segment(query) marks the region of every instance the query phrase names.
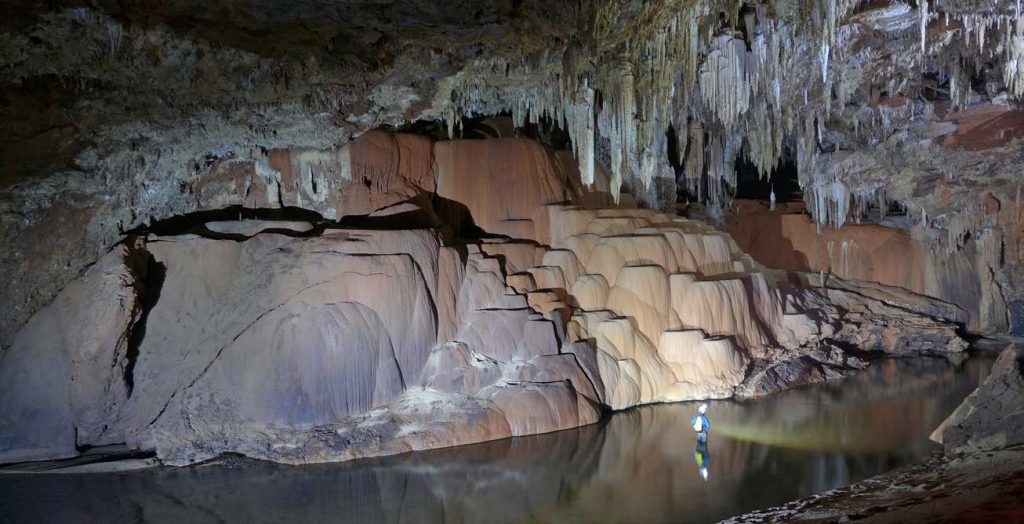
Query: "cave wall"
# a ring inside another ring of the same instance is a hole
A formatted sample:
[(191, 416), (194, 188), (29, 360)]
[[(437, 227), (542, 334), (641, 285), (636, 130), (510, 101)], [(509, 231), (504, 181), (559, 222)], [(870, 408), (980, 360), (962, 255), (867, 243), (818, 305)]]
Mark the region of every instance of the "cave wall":
[(842, 228), (821, 230), (803, 210), (801, 205), (782, 206), (770, 211), (767, 204), (753, 201), (739, 201), (734, 214), (729, 215), (727, 229), (741, 248), (766, 266), (795, 271), (814, 271), (840, 278), (868, 281), (899, 287), (958, 305), (968, 314), (967, 329), (973, 333), (990, 334), (1006, 332), (1011, 329), (1008, 300), (1019, 300), (1016, 288), (1002, 286), (994, 275), (1007, 275), (1018, 264), (991, 257), (984, 247), (991, 239), (968, 240), (962, 247), (950, 250), (943, 247), (942, 239), (917, 237), (915, 231), (876, 224), (845, 224)]
[[(360, 205), (361, 215), (326, 221), (321, 214), (258, 219), (200, 213), (172, 228), (167, 224), (123, 239), (16, 331), (0, 365), (0, 462), (75, 456), (85, 447), (119, 443), (152, 451), (166, 464), (193, 464), (228, 452), (288, 463), (337, 461), (566, 429), (597, 422), (602, 412), (656, 402), (759, 396), (844, 375), (864, 366), (863, 349), (896, 354), (959, 354), (967, 345), (956, 332), (964, 314), (947, 304), (892, 287), (769, 270), (741, 251), (730, 236), (700, 221), (625, 204), (603, 191), (578, 184), (578, 169), (569, 155), (522, 137), (434, 142), (418, 136), (372, 131), (336, 151), (278, 150), (238, 166), (221, 166), (237, 201), (306, 202), (327, 214), (346, 201)], [(515, 183), (514, 199), (499, 190)]]

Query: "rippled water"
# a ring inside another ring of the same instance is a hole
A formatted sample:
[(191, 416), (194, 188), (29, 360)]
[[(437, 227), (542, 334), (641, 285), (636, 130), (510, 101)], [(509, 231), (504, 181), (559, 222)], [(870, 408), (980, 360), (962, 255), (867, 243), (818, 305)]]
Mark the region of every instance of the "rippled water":
[[(939, 448), (926, 439), (933, 428), (953, 410), (987, 372), (992, 360), (972, 359), (957, 367), (940, 359), (879, 360), (868, 370), (841, 382), (799, 389), (755, 402), (712, 402), (709, 415), (713, 428), (707, 450), (699, 449), (689, 422), (696, 408), (694, 403), (652, 406), (613, 415), (599, 425), (556, 433), (342, 464), (293, 467), (247, 461), (180, 469), (165, 468), (114, 474), (0, 475), (0, 522), (418, 522), (708, 522), (824, 491), (914, 462)], [(706, 481), (697, 463), (707, 466)]]

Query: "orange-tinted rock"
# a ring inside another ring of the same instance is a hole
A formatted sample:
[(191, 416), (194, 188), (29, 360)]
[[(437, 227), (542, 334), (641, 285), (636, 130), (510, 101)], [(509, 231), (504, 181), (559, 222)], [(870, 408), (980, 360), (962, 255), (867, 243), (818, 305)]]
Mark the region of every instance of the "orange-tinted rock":
[(576, 306), (585, 311), (594, 311), (603, 309), (607, 306), (609, 291), (610, 289), (606, 279), (601, 275), (588, 275), (579, 276), (571, 288), (571, 295), (575, 300)]
[(527, 271), (531, 274), (539, 289), (564, 289), (569, 287), (569, 282), (562, 268), (558, 266), (536, 266)]
[(696, 280), (692, 275), (678, 274), (671, 277), (671, 289), (672, 307), (678, 315), (682, 326), (689, 329), (699, 329), (713, 336), (735, 336), (744, 347), (756, 347), (770, 344), (770, 337), (761, 326), (761, 320), (757, 310), (751, 302), (744, 282), (738, 279), (711, 280), (707, 281)]
[[(728, 235), (691, 220), (665, 216), (650, 210), (586, 210), (565, 206), (545, 206), (554, 243), (552, 252), (572, 251), (582, 272), (568, 289), (567, 302), (578, 308), (567, 328), (571, 340), (588, 341), (595, 347), (606, 402), (615, 409), (638, 403), (728, 397), (744, 381), (748, 362), (768, 363), (779, 357), (794, 358), (812, 350), (817, 358), (847, 368), (846, 360), (832, 354), (826, 341), (830, 336), (847, 343), (892, 351), (957, 351), (964, 347), (953, 326), (942, 321), (958, 319), (957, 312), (908, 293), (905, 297), (882, 288), (839, 296), (832, 290), (791, 289), (784, 274), (764, 274), (748, 255), (743, 254)], [(900, 303), (908, 310), (885, 309), (888, 303)], [(846, 308), (844, 312), (830, 302), (833, 296)], [(534, 276), (549, 268), (538, 267), (530, 270)], [(886, 310), (886, 317), (867, 312)], [(775, 288), (781, 283), (787, 286), (785, 292)]]
[[(821, 272), (845, 279), (868, 281), (901, 288), (957, 304), (969, 313), (968, 328), (976, 332), (991, 332), (1006, 328), (1006, 307), (999, 289), (991, 280), (990, 269), (977, 253), (976, 241), (953, 253), (943, 249), (936, 250), (921, 239), (916, 238), (905, 230), (870, 224), (847, 224), (839, 230), (829, 228), (819, 232), (816, 224), (804, 214), (780, 210), (772, 212), (762, 205), (752, 202), (739, 202), (740, 213), (729, 224), (729, 231), (743, 249), (765, 266), (787, 270)], [(994, 242), (979, 235), (978, 242)]]
[[(268, 205), (302, 205), (332, 217), (355, 212), (367, 229), (256, 222), (211, 222), (203, 236), (150, 237), (147, 248), (166, 272), (160, 297), (147, 316), (146, 332), (133, 367), (134, 394), (122, 402), (116, 395), (106, 423), (84, 443), (125, 442), (155, 449), (168, 464), (186, 464), (229, 451), (291, 463), (339, 460), (568, 428), (597, 420), (597, 401), (616, 410), (646, 403), (762, 394), (850, 370), (845, 354), (831, 343), (897, 352), (956, 351), (963, 348), (952, 324), (959, 313), (906, 292), (765, 270), (742, 252), (730, 236), (699, 222), (645, 209), (587, 209), (564, 202), (582, 202), (572, 162), (564, 155), (527, 140), (453, 141), (426, 148), (422, 139), (372, 132), (340, 150), (273, 152), (257, 161), (246, 198), (265, 198)], [(464, 210), (490, 235), (476, 242), (460, 239), (472, 230), (443, 220), (467, 221)], [(403, 220), (439, 229), (386, 229), (409, 227)], [(437, 198), (422, 194), (432, 187), (436, 165)]]
[(525, 271), (529, 268), (540, 264), (545, 252), (542, 248), (531, 242), (488, 242), (480, 244), (480, 250), (488, 256), (502, 259), (506, 273), (513, 273)]
[(656, 343), (665, 330), (679, 326), (679, 321), (671, 307), (668, 275), (661, 266), (653, 265), (623, 267), (620, 271), (615, 284), (609, 291), (606, 307), (617, 313), (634, 319), (638, 330), (651, 342)]
[(538, 289), (537, 285), (532, 274), (527, 272), (509, 274), (506, 278), (507, 284), (520, 294), (525, 294), (531, 291)]
[(330, 219), (338, 219), (346, 216), (365, 215), (435, 189), (433, 144), (429, 139), (415, 135), (370, 131), (342, 147), (328, 150), (294, 148), (252, 152), (251, 159), (227, 159), (214, 166), (210, 175), (193, 182), (189, 187), (202, 208), (211, 209), (237, 205), (254, 208), (298, 207), (315, 211)]
[(529, 239), (534, 229), (532, 218), (535, 209), (540, 205), (571, 200), (578, 194), (570, 188), (569, 176), (576, 177), (575, 166), (568, 164), (563, 156), (556, 155), (549, 149), (533, 141), (513, 138), (492, 140), (458, 140), (434, 144), (437, 163), (437, 192), (440, 196), (463, 203), (468, 207), (477, 225), (489, 232)]
[(600, 413), (572, 388), (569, 382), (500, 384), (481, 391), (481, 397), (494, 403), (509, 423), (512, 436), (517, 436), (548, 432), (593, 423), (599, 419)]
[(1000, 147), (1024, 136), (1024, 111), (1012, 109), (1006, 106), (995, 104), (988, 104), (974, 107), (965, 111), (953, 114), (949, 117), (957, 126), (957, 130), (943, 139), (942, 146), (951, 149), (964, 149), (970, 151), (980, 151)]
[(670, 398), (687, 399), (720, 398), (732, 395), (733, 389), (742, 382), (746, 374), (747, 357), (735, 347), (730, 338), (722, 337), (708, 338), (702, 331), (696, 330), (663, 331), (659, 344), (659, 352), (673, 371), (676, 381), (665, 394)]

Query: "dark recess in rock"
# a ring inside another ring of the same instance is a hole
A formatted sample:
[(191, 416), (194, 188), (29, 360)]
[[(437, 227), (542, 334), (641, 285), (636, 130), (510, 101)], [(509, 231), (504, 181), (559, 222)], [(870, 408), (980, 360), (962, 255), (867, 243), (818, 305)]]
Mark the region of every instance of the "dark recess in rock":
[[(134, 386), (134, 369), (139, 353), (139, 349), (145, 337), (147, 320), (150, 312), (159, 300), (166, 273), (166, 266), (158, 261), (141, 247), (129, 251), (129, 257), (137, 260), (142, 258), (142, 262), (135, 261), (133, 271), (135, 278), (134, 286), (139, 297), (139, 305), (140, 311), (135, 322), (130, 328), (125, 354), (124, 377), (128, 397), (131, 396)], [(128, 245), (133, 245), (135, 240), (129, 237)]]

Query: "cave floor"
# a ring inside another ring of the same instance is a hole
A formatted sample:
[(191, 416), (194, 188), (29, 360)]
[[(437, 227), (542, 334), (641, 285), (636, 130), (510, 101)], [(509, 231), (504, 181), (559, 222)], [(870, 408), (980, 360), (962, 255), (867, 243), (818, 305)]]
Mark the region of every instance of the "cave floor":
[(954, 457), (936, 456), (922, 463), (878, 476), (821, 494), (791, 502), (783, 506), (750, 513), (728, 520), (737, 523), (770, 522), (837, 522), (856, 521), (886, 523), (923, 522), (1024, 522), (1024, 446), (964, 454)]

